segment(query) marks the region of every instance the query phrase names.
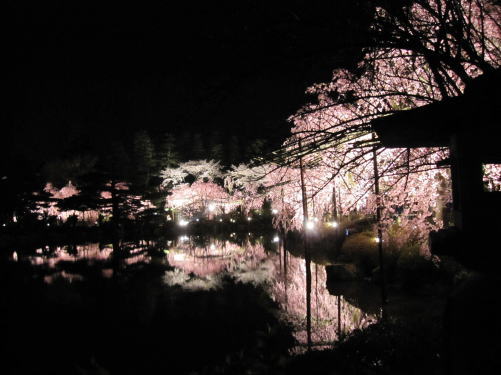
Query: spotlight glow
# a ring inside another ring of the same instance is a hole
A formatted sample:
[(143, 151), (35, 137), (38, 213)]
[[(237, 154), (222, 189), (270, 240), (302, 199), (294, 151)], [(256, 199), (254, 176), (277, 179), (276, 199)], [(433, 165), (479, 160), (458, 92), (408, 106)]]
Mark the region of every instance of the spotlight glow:
[(312, 221), (307, 221), (306, 224), (306, 229), (309, 230), (313, 230), (315, 227), (315, 223)]
[(185, 259), (185, 253), (175, 253), (173, 256), (174, 261), (184, 261)]

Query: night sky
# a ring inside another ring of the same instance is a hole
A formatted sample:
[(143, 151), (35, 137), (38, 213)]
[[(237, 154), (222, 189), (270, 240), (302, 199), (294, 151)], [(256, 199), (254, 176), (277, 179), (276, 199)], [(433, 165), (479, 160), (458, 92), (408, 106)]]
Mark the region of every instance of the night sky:
[(4, 71), (5, 108), (1, 141), (3, 158), (30, 157), (39, 161), (56, 157), (60, 151), (70, 147), (79, 152), (94, 141), (129, 137), (139, 129), (147, 129), (153, 136), (168, 131), (177, 134), (188, 131), (207, 133), (215, 128), (225, 134), (241, 134), (249, 138), (267, 138), (273, 144), (279, 144), (289, 131), (288, 116), (310, 99), (303, 93), (310, 83), (329, 80), (333, 67), (353, 66), (360, 54), (358, 47), (365, 26), (363, 1), (240, 1), (165, 3), (149, 7), (138, 1), (134, 7), (122, 4), (62, 1), (23, 3), (12, 1), (7, 16), (4, 60), (8, 67)]

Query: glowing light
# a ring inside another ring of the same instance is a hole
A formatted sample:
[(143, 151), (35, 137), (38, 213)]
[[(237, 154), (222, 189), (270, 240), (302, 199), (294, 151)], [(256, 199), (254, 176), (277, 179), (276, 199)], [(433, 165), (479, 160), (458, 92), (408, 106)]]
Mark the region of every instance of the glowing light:
[(311, 230), (315, 229), (315, 222), (311, 221), (307, 221), (306, 224), (306, 228), (307, 230)]
[(214, 244), (211, 244), (210, 248), (211, 250), (215, 250), (216, 248)]
[(208, 207), (208, 210), (212, 212), (215, 211), (216, 207), (216, 205), (212, 204), (211, 203)]
[(185, 259), (185, 253), (175, 253), (173, 256), (174, 261), (184, 261)]
[(182, 219), (180, 221), (179, 219), (178, 225), (182, 227), (184, 227), (188, 225), (189, 223), (189, 221)]
[(316, 224), (319, 220), (318, 218), (314, 217), (313, 220)]
[(247, 217), (247, 220), (250, 221), (252, 220), (252, 217)]
[(274, 244), (275, 243), (278, 243), (280, 241), (279, 236), (275, 236), (273, 239)]
[(167, 215), (166, 220), (168, 221), (172, 221), (172, 217), (169, 215)]
[(272, 214), (277, 214), (278, 212), (278, 210), (276, 209), (272, 209)]
[(335, 221), (333, 221), (329, 223), (330, 226), (334, 228), (336, 228), (340, 225)]
[(219, 219), (219, 222), (222, 222), (223, 220), (224, 219)]
[(45, 225), (50, 226), (50, 224), (48, 223)]
[(199, 219), (197, 217), (196, 222), (199, 222)]
[(179, 239), (181, 242), (184, 242), (188, 240), (190, 238), (187, 236), (180, 236)]
[(375, 237), (374, 240), (376, 243), (382, 242), (382, 241), (379, 237)]
[(17, 262), (18, 260), (18, 255), (16, 251), (14, 251), (12, 255), (12, 259)]
[(5, 227), (7, 225), (5, 223), (1, 226)]

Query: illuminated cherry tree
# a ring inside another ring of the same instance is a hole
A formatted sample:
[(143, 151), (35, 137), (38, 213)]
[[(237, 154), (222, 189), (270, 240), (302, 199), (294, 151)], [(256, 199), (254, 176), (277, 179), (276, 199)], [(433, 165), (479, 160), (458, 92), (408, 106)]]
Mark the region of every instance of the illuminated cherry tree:
[(167, 168), (162, 171), (160, 175), (163, 180), (162, 187), (171, 189), (171, 193), (167, 198), (167, 207), (176, 210), (184, 215), (189, 216), (206, 213), (210, 215), (218, 213), (223, 213), (228, 212), (237, 205), (222, 185), (223, 183), (223, 174), (221, 165), (217, 161), (211, 160), (199, 160), (182, 163), (176, 168)]
[(450, 198), (449, 169), (437, 167), (437, 163), (448, 157), (447, 149), (434, 148), (416, 149), (382, 149), (372, 133), (370, 121), (376, 118), (462, 94), (469, 83), (480, 74), (492, 72), (499, 67), (501, 60), (500, 6), (481, 0), (419, 0), (406, 4), (384, 2), (375, 12), (372, 30), (373, 39), (355, 73), (342, 69), (334, 70), (331, 82), (315, 84), (306, 90), (317, 97), (317, 102), (306, 105), (289, 119), (293, 124), (292, 135), (277, 154), (283, 167), (275, 170), (276, 180), (292, 181), (275, 189), (273, 204), (287, 204), (296, 226), (300, 226), (303, 215), (299, 197), (298, 160), (302, 158), (310, 217), (332, 213), (345, 214), (351, 212), (374, 213), (376, 198), (374, 194), (375, 167), (376, 160), (381, 194), (381, 202), (385, 209), (383, 219), (387, 223), (398, 221), (411, 231), (417, 231), (423, 235), (443, 225), (442, 211)]

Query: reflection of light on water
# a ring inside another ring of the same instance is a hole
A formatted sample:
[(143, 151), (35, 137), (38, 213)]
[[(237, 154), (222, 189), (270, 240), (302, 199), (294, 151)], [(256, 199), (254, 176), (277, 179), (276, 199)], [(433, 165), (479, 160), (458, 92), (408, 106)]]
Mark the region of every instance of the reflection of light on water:
[(189, 223), (189, 221), (182, 219), (180, 221), (179, 219), (178, 225), (182, 227), (186, 227)]
[[(284, 273), (284, 263), (279, 255), (272, 257), (275, 267), (280, 270), (280, 274), (276, 274), (272, 282), (272, 294), (285, 312), (287, 319), (296, 327), (295, 336), (299, 343), (303, 345), (307, 344), (307, 337), (305, 317), (306, 313), (306, 269), (304, 260), (287, 255), (287, 274)], [(325, 267), (312, 265), (311, 313), (312, 323), (312, 339), (314, 344), (329, 344), (335, 342), (338, 338), (338, 298), (330, 294), (326, 287), (327, 276), (325, 271)], [(356, 307), (351, 305), (341, 297), (340, 300), (342, 333), (348, 333), (355, 329), (367, 326), (375, 317), (364, 313)]]
[(113, 269), (102, 269), (102, 273), (103, 277), (107, 278), (111, 278), (113, 275)]
[[(90, 266), (99, 261), (106, 261), (110, 259), (113, 253), (113, 247), (109, 245), (101, 247), (99, 243), (72, 246), (59, 246), (51, 248), (47, 247), (36, 249), (33, 255), (25, 257), (34, 266), (43, 266), (52, 269), (57, 270), (59, 262), (75, 262), (83, 260), (87, 261)], [(127, 250), (128, 254), (133, 255), (122, 260), (127, 266), (139, 262), (149, 262), (152, 258), (144, 253), (146, 244), (142, 241), (138, 247), (133, 247)], [(47, 276), (43, 279), (47, 282), (51, 282), (57, 278), (63, 278), (69, 281), (80, 280), (82, 276), (77, 274), (61, 271)], [(112, 270), (103, 270), (102, 272), (104, 277), (111, 277)]]
[(92, 244), (80, 245), (74, 247), (66, 246), (59, 246), (52, 249), (47, 247), (45, 251), (47, 255), (44, 255), (44, 249), (40, 248), (35, 250), (36, 256), (28, 257), (30, 263), (35, 265), (46, 264), (50, 267), (54, 267), (59, 261), (75, 261), (84, 259), (92, 261), (101, 260), (105, 260), (109, 258), (113, 251), (112, 247), (106, 247), (100, 248), (99, 243)]
[(175, 251), (172, 251), (166, 255), (169, 264), (178, 268), (189, 274), (193, 274), (199, 277), (205, 277), (222, 272), (231, 272), (240, 266), (241, 264), (250, 262), (255, 265), (262, 259), (267, 256), (262, 245), (258, 244), (253, 245), (249, 244), (242, 246), (229, 241), (215, 241), (209, 245), (193, 246), (193, 242), (177, 244), (177, 251), (181, 251), (186, 255), (183, 261), (176, 259), (174, 255)]
[[(305, 315), (306, 311), (305, 293), (305, 261), (289, 254), (285, 257), (273, 252), (266, 252), (261, 241), (251, 242), (249, 238), (243, 243), (237, 244), (231, 241), (216, 241), (208, 242), (203, 238), (181, 236), (178, 241), (169, 242), (165, 257), (170, 265), (174, 266), (175, 270), (165, 274), (164, 281), (169, 285), (179, 285), (188, 290), (208, 290), (220, 287), (223, 276), (228, 275), (239, 282), (263, 285), (282, 310), (282, 316), (295, 326), (295, 337), (301, 345), (306, 343)], [(326, 268), (312, 264), (312, 291), (311, 295), (312, 335), (314, 344), (335, 342), (338, 338), (337, 323), (338, 300), (336, 296), (331, 296), (326, 288)], [(108, 260), (114, 251), (111, 245), (101, 247), (95, 243), (81, 246), (41, 248), (36, 250), (28, 259), (33, 265), (38, 264), (53, 268), (54, 274), (46, 276), (44, 280), (49, 283), (59, 278), (65, 278), (71, 282), (82, 280), (82, 275), (61, 271), (56, 267), (58, 262), (62, 260), (76, 261), (81, 259), (94, 260)], [(349, 304), (347, 300), (340, 296), (342, 332), (347, 333), (357, 328), (364, 328), (374, 317)], [(122, 260), (126, 264), (141, 262), (149, 262), (152, 258), (144, 251), (148, 243), (141, 243), (130, 248), (126, 253), (133, 256)], [(110, 268), (101, 269), (103, 277), (112, 277), (114, 271)], [(271, 241), (279, 243), (279, 236), (275, 235)], [(285, 274), (284, 263), (288, 267)], [(18, 254), (13, 252), (12, 259)], [(253, 235), (252, 240), (258, 238)], [(107, 264), (103, 267), (111, 267)], [(199, 246), (194, 245), (199, 242)]]
[(82, 275), (70, 273), (63, 271), (50, 275), (48, 275), (44, 276), (44, 282), (48, 284), (50, 284), (56, 280), (60, 278), (65, 279), (65, 280), (70, 282), (70, 283), (74, 281), (81, 281), (84, 279)]

